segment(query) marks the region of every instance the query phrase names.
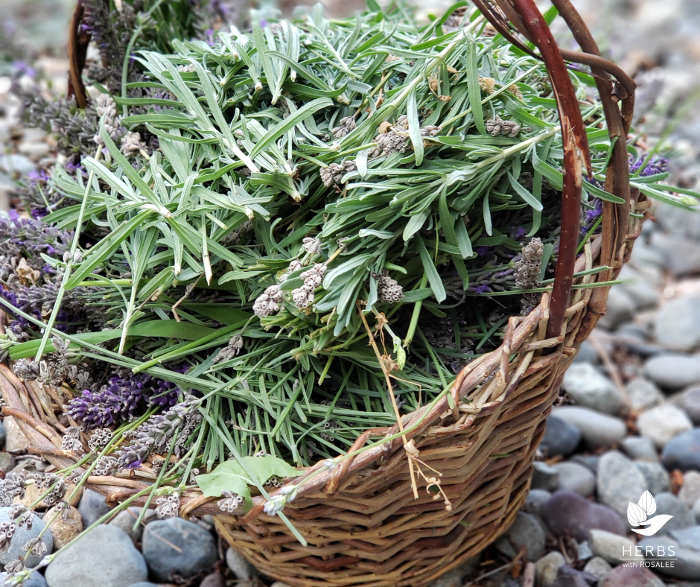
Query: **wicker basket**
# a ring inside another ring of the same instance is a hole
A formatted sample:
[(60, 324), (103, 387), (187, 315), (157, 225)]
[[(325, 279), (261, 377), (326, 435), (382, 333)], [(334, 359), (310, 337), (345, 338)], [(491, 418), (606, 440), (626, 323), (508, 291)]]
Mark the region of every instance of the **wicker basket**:
[[(571, 287), (613, 280), (629, 256), (649, 204), (636, 193), (630, 193), (626, 141), (633, 104), (634, 84), (618, 67), (600, 57), (595, 42), (569, 0), (553, 0), (584, 53), (559, 50), (533, 0), (473, 0), (492, 25), (518, 47), (534, 55), (524, 40), (534, 43), (546, 63), (558, 102), (564, 139), (566, 169), (562, 202), (562, 231), (553, 292), (544, 294), (539, 305), (526, 317), (510, 317), (502, 347), (464, 366), (450, 390), (450, 396), (404, 417), (405, 438), (397, 434), (398, 428), (365, 431), (353, 446), (355, 456), (334, 470), (320, 462), (280, 491), (296, 490), (296, 499), (285, 507), (285, 514), (309, 544), (302, 545), (277, 516), (265, 515), (261, 498), (255, 498), (253, 510), (239, 516), (221, 514), (212, 501), (194, 492), (181, 496), (181, 516), (215, 514), (217, 532), (263, 572), (292, 585), (340, 586), (345, 585), (423, 585), (483, 550), (509, 527), (528, 494), (534, 456), (564, 372), (605, 309), (608, 287)], [(589, 65), (595, 77), (611, 137), (616, 141), (607, 176), (606, 189), (626, 200), (624, 205), (604, 204), (602, 234), (586, 246), (577, 260), (581, 178), (588, 159), (584, 127), (563, 59)], [(41, 454), (60, 467), (71, 461), (71, 455), (60, 450), (62, 425), (57, 416), (65, 399), (60, 389), (48, 389), (17, 380), (6, 366), (0, 364), (0, 386), (5, 402), (4, 415), (13, 417), (29, 440), (31, 452)], [(148, 470), (140, 470), (127, 477), (90, 477), (87, 484), (115, 503), (147, 487), (153, 479)], [(416, 500), (409, 474), (405, 440), (422, 463), (440, 473), (440, 485), (445, 494), (438, 499), (424, 490)], [(610, 267), (573, 280), (573, 273), (596, 267)], [(365, 448), (368, 439), (394, 435), (391, 440)], [(71, 80), (79, 79), (80, 60), (73, 58)], [(76, 38), (73, 45), (84, 47), (86, 40)]]

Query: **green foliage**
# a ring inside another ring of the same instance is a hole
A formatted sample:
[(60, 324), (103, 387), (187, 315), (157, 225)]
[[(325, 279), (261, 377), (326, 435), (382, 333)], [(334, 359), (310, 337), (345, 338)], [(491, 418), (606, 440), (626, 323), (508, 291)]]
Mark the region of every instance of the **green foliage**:
[(217, 497), (222, 495), (224, 491), (229, 491), (242, 497), (248, 501), (251, 497), (249, 485), (265, 485), (271, 478), (290, 478), (299, 474), (297, 470), (279, 458), (268, 455), (241, 457), (239, 462), (235, 460), (228, 460), (218, 465), (211, 473), (196, 476), (197, 484), (205, 496), (212, 497)]

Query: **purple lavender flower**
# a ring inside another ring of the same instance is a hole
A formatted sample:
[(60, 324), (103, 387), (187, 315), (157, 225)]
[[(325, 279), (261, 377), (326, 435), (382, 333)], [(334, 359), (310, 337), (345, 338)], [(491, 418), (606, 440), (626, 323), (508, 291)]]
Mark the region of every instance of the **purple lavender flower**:
[(580, 227), (580, 233), (582, 237), (589, 232), (602, 214), (603, 203), (599, 198), (595, 198), (592, 202), (592, 207), (586, 210), (583, 221)]
[(491, 289), (489, 285), (487, 284), (479, 284), (472, 289), (473, 292), (477, 294), (481, 294), (490, 293)]
[(66, 412), (86, 429), (107, 427), (127, 421), (142, 414), (150, 406), (171, 407), (177, 402), (178, 390), (174, 383), (155, 379), (149, 375), (141, 373), (135, 374), (125, 370), (121, 370), (109, 379), (107, 384), (102, 386), (98, 391), (83, 390), (80, 396), (72, 399), (68, 404)]
[(638, 157), (636, 158), (630, 154), (629, 157), (630, 173), (635, 174), (639, 173), (640, 176), (645, 177), (660, 174), (665, 172), (668, 170), (669, 160), (665, 157), (657, 155), (652, 156), (643, 169), (642, 167), (647, 157), (647, 155), (643, 153)]
[(491, 248), (487, 246), (480, 246), (475, 249), (476, 254), (480, 257), (484, 257), (490, 254), (491, 252)]
[(33, 78), (36, 76), (36, 72), (34, 68), (24, 61), (20, 60), (12, 62), (12, 68), (15, 75), (20, 76), (27, 75), (28, 77)]

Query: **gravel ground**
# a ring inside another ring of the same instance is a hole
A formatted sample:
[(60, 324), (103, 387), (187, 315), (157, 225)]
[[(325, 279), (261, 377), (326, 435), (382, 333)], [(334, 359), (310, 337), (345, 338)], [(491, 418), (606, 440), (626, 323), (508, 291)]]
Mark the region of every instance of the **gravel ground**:
[[(512, 528), (482, 555), (436, 581), (434, 587), (457, 587), (462, 585), (627, 586), (700, 585), (700, 215), (657, 206), (654, 221), (648, 223), (622, 276), (624, 283), (612, 289), (607, 314), (564, 378), (565, 401), (549, 417), (528, 501)], [(700, 85), (700, 3), (696, 0), (584, 0), (574, 3), (582, 7), (603, 48), (635, 75), (640, 88), (637, 115), (641, 128), (652, 137), (668, 132), (676, 153), (672, 174), (685, 186), (697, 186), (700, 175), (700, 119), (697, 98)], [(137, 531), (132, 528), (139, 510), (129, 509), (64, 552), (40, 573), (33, 573), (25, 585), (61, 587), (150, 585), (176, 583), (207, 585), (270, 585), (234, 551), (217, 542), (208, 519), (190, 522), (174, 518), (161, 520), (150, 511)], [(27, 84), (30, 73), (20, 61), (28, 61), (60, 92), (65, 86), (65, 64), (59, 52), (68, 1), (44, 2), (55, 18), (47, 19), (36, 12), (37, 2), (10, 1), (9, 23), (15, 22), (18, 42), (11, 57), (0, 69), (0, 209), (10, 196), (13, 181), (51, 158), (51, 139), (34, 129), (23, 128), (17, 119), (18, 105), (8, 93), (12, 75)], [(16, 551), (49, 523), (44, 543), (48, 552), (61, 546), (108, 510), (98, 494), (86, 490), (76, 505), (62, 512), (40, 510), (30, 528), (23, 528), (0, 553), (0, 566), (16, 557)], [(0, 427), (0, 468), (2, 472), (45, 469), (41, 459), (25, 454), (25, 443), (9, 418)], [(648, 499), (630, 514), (628, 502), (637, 503), (646, 490), (653, 495), (656, 511), (652, 513)], [(630, 520), (643, 530), (644, 519), (655, 533), (649, 537), (632, 531)], [(28, 39), (51, 39), (54, 43), (39, 47)], [(0, 525), (9, 514), (9, 508), (0, 508)]]

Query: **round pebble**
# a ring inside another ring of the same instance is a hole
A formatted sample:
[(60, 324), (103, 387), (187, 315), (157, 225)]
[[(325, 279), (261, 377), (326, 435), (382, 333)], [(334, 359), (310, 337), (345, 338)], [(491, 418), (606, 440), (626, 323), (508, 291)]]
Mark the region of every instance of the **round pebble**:
[(85, 527), (88, 527), (110, 511), (103, 495), (91, 489), (86, 489), (83, 493), (78, 506), (78, 510), (80, 513)]
[(649, 409), (640, 414), (637, 421), (637, 426), (641, 435), (648, 437), (656, 444), (656, 446), (661, 448), (676, 435), (692, 428), (692, 423), (683, 411), (671, 403), (667, 403)]
[(670, 476), (664, 467), (659, 462), (637, 461), (634, 463), (643, 475), (646, 482), (646, 487), (653, 495), (670, 490)]
[(579, 464), (570, 462), (563, 462), (553, 465), (558, 473), (559, 484), (558, 489), (573, 491), (585, 497), (592, 495), (596, 485), (596, 479), (592, 472), (587, 468)]
[(644, 437), (629, 436), (624, 439), (621, 444), (621, 447), (628, 456), (636, 460), (641, 460), (654, 462), (658, 461), (658, 455), (655, 447), (651, 439)]
[(576, 427), (581, 433), (586, 444), (592, 448), (606, 448), (617, 444), (624, 438), (626, 431), (625, 423), (621, 419), (597, 412), (589, 408), (574, 406), (562, 406), (554, 409), (552, 414)]
[(674, 437), (664, 446), (661, 457), (662, 462), (668, 470), (679, 469), (683, 471), (692, 470), (700, 470), (700, 428), (694, 428), (694, 429), (686, 431)]
[(253, 578), (255, 571), (251, 565), (241, 553), (229, 547), (226, 552), (226, 562), (229, 569), (233, 572), (237, 579), (244, 581), (249, 581)]
[(46, 578), (50, 587), (120, 587), (147, 580), (148, 572), (143, 556), (137, 551), (128, 535), (116, 527), (108, 524), (95, 527), (71, 545), (57, 554), (46, 570)]
[(663, 402), (664, 397), (660, 390), (653, 382), (641, 377), (635, 377), (628, 382), (625, 389), (629, 403), (629, 408), (636, 412), (655, 406)]
[(576, 427), (553, 415), (547, 417), (543, 438), (539, 447), (542, 452), (545, 456), (567, 456), (573, 453), (579, 445), (581, 438), (581, 433)]
[(693, 507), (696, 501), (700, 500), (700, 472), (696, 471), (687, 471), (683, 477), (683, 484), (678, 493), (678, 497), (687, 507)]
[(603, 579), (612, 569), (611, 565), (603, 558), (598, 556), (595, 556), (589, 560), (583, 568), (584, 572), (588, 573), (593, 576), (599, 581)]
[(0, 507), (0, 523), (13, 523), (15, 526), (14, 534), (6, 547), (0, 550), (0, 565), (5, 565), (10, 562), (20, 558), (24, 558), (26, 551), (25, 546), (27, 543), (41, 535), (40, 540), (44, 547), (45, 552), (41, 554), (31, 553), (24, 559), (26, 568), (32, 568), (38, 565), (44, 556), (50, 554), (53, 550), (53, 537), (50, 530), (45, 530), (45, 522), (34, 513), (29, 513), (31, 521), (31, 525), (28, 529), (27, 524), (20, 525), (16, 524), (17, 520), (12, 518), (12, 508), (8, 507)]
[(535, 566), (536, 584), (545, 587), (550, 587), (554, 582), (556, 580), (559, 568), (565, 564), (565, 560), (562, 554), (558, 551), (552, 551), (541, 558), (536, 562)]
[(700, 386), (696, 386), (688, 389), (683, 392), (680, 398), (680, 405), (690, 419), (695, 425), (700, 424)]
[(579, 541), (588, 539), (590, 529), (596, 528), (623, 535), (627, 532), (627, 526), (621, 517), (610, 508), (590, 501), (576, 493), (568, 491), (557, 491), (541, 509), (541, 516), (548, 527), (555, 536), (570, 536)]
[(622, 565), (617, 567), (608, 573), (600, 583), (600, 587), (665, 587), (665, 583), (647, 568), (637, 565), (626, 566)]
[(80, 513), (74, 506), (68, 506), (62, 509), (58, 506), (54, 506), (45, 513), (43, 520), (48, 524), (54, 538), (54, 545), (56, 549), (60, 549), (67, 544), (83, 530), (83, 525)]
[(535, 515), (519, 512), (516, 517), (515, 521), (506, 534), (506, 538), (514, 548), (516, 553), (522, 548), (526, 548), (526, 558), (530, 561), (535, 561), (543, 556), (545, 548), (546, 533), (542, 525)]
[(672, 389), (680, 389), (691, 386), (700, 382), (700, 357), (696, 355), (694, 356), (675, 354), (662, 354), (651, 358), (644, 364), (644, 374), (661, 387)]
[(207, 571), (218, 558), (214, 539), (211, 534), (196, 524), (179, 518), (171, 518), (152, 522), (147, 525), (143, 533), (142, 548), (143, 554), (154, 577), (161, 581), (171, 581), (178, 576), (186, 579)]
[(624, 399), (621, 392), (612, 381), (592, 365), (584, 363), (573, 363), (564, 374), (562, 386), (571, 398), (579, 405), (612, 415), (618, 415), (624, 406)]
[(636, 502), (647, 488), (645, 478), (635, 463), (617, 451), (611, 451), (601, 457), (598, 468), (597, 485), (597, 493), (600, 500), (625, 517), (629, 501)]
[(670, 350), (689, 352), (700, 346), (700, 296), (694, 295), (689, 295), (672, 300), (663, 305), (657, 313), (655, 319), (655, 336), (658, 343)]

